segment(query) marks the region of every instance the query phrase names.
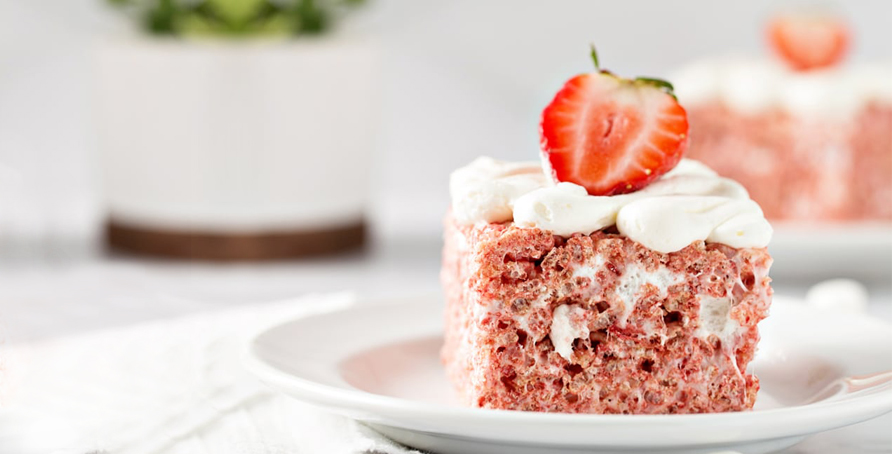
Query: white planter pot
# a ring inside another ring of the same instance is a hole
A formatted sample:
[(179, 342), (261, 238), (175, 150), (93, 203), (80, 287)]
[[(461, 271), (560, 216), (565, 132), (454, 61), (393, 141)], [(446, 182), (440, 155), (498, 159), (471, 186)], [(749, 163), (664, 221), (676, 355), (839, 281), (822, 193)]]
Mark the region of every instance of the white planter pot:
[[(99, 141), (104, 179), (104, 191), (112, 226), (164, 234), (191, 235), (196, 238), (246, 238), (310, 234), (310, 243), (317, 242), (320, 233), (354, 229), (362, 225), (377, 120), (379, 83), (375, 47), (357, 38), (339, 36), (281, 41), (190, 41), (141, 36), (102, 43), (97, 60)], [(303, 254), (299, 247), (290, 253), (273, 254), (283, 256)], [(204, 256), (148, 250), (169, 255)], [(164, 242), (163, 236), (145, 242)]]

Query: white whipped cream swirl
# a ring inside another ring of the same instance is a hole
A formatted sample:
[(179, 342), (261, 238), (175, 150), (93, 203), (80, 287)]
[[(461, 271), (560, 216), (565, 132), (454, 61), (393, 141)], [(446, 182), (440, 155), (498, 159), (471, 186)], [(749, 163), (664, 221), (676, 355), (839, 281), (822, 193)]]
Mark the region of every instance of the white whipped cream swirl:
[(553, 184), (545, 175), (538, 162), (509, 163), (486, 158), (479, 158), (469, 165), (454, 172), (450, 182), (453, 216), (461, 223), (467, 224), (514, 221), (520, 227), (548, 230), (560, 236), (569, 236), (575, 233), (589, 234), (615, 224), (620, 233), (650, 249), (665, 253), (677, 251), (698, 240), (724, 244), (737, 248), (767, 246), (773, 231), (758, 205), (750, 199), (745, 189), (733, 180), (721, 177), (704, 165), (694, 160), (682, 160), (677, 167), (650, 185), (636, 192), (613, 196), (590, 196), (583, 187), (570, 183)]
[(452, 214), (462, 224), (505, 222), (513, 219), (513, 207), (516, 199), (532, 191), (549, 185), (549, 181), (538, 162), (505, 162), (486, 157), (480, 157), (467, 166), (455, 170), (450, 177), (450, 192), (452, 203)]

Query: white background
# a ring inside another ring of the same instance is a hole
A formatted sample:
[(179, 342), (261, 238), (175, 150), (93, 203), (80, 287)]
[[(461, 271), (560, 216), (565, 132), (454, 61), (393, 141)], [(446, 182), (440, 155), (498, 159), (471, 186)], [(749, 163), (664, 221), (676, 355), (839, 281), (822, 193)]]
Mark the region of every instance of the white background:
[[(536, 159), (538, 146), (537, 115), (565, 79), (592, 68), (586, 50), (591, 41), (599, 46), (602, 65), (622, 74), (663, 76), (691, 59), (730, 52), (752, 55), (767, 54), (762, 32), (767, 15), (790, 2), (762, 0), (739, 2), (702, 0), (676, 1), (550, 1), (468, 0), (448, 1), (374, 0), (359, 13), (346, 26), (363, 30), (383, 48), (382, 127), (373, 179), (372, 217), (378, 234), (438, 235), (440, 219), (447, 205), (447, 175), (453, 169), (482, 154), (511, 159)], [(94, 153), (96, 125), (91, 114), (92, 51), (97, 40), (112, 37), (129, 24), (110, 11), (102, 0), (1, 0), (0, 5), (0, 243), (10, 249), (26, 243), (56, 242), (95, 233), (103, 214)], [(843, 12), (852, 22), (856, 40), (851, 61), (889, 60), (892, 55), (892, 0), (823, 2)]]

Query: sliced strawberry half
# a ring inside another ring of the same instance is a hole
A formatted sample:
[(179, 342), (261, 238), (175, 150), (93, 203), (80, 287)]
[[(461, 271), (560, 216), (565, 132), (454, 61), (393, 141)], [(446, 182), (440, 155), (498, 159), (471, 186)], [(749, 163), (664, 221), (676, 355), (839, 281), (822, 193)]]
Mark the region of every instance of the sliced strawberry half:
[(630, 192), (643, 188), (674, 167), (680, 160), (688, 145), (688, 124), (686, 112), (679, 104), (672, 93), (672, 87), (666, 82), (654, 79), (640, 78), (631, 81), (600, 70), (593, 73), (579, 75), (569, 80), (542, 113), (540, 128), (541, 148), (544, 162), (549, 165), (554, 179), (559, 182), (571, 182), (585, 187), (590, 195), (611, 195)]
[(849, 28), (844, 20), (837, 16), (826, 14), (791, 13), (779, 16), (770, 21), (768, 28), (769, 42), (778, 54), (793, 68), (797, 70), (807, 70), (832, 66), (838, 63), (844, 56), (849, 46), (850, 38)]

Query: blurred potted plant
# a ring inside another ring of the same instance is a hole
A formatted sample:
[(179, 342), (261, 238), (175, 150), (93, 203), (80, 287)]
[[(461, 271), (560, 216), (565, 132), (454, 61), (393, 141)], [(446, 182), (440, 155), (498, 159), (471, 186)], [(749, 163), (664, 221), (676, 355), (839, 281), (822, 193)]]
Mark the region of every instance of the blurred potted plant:
[(364, 209), (370, 157), (374, 141), (378, 91), (375, 47), (367, 40), (335, 28), (338, 19), (363, 0), (109, 0), (140, 26), (136, 34), (103, 41), (97, 54), (97, 111), (105, 196), (109, 212), (107, 240), (114, 247), (147, 254), (206, 259), (266, 259), (332, 252), (361, 246), (365, 236)]

